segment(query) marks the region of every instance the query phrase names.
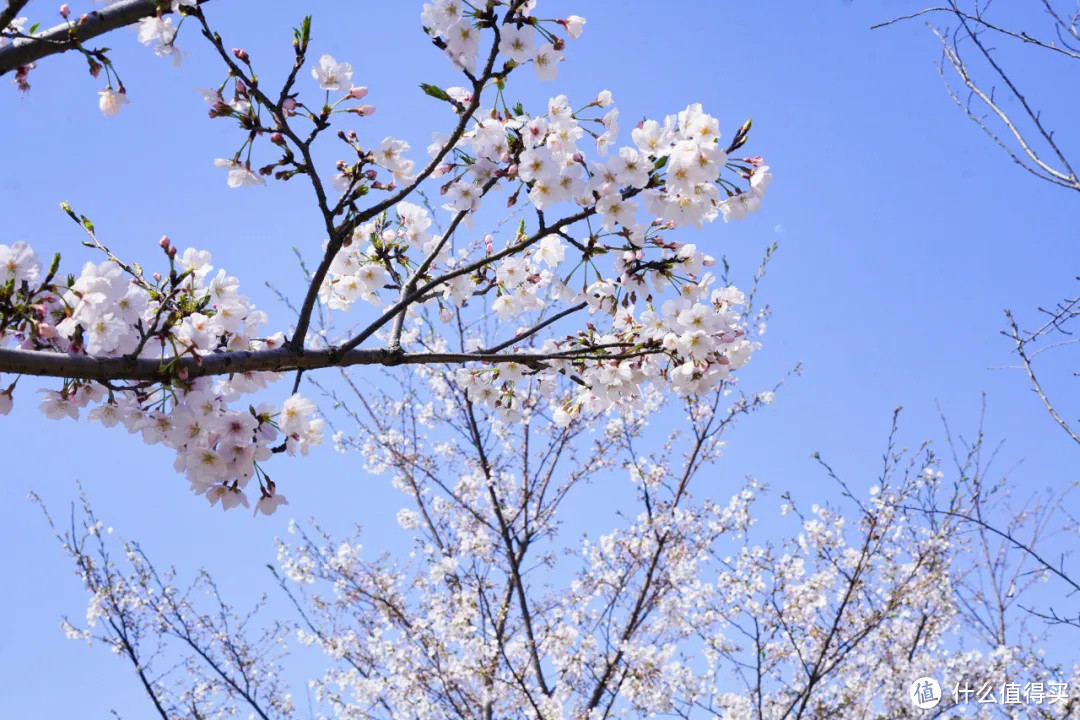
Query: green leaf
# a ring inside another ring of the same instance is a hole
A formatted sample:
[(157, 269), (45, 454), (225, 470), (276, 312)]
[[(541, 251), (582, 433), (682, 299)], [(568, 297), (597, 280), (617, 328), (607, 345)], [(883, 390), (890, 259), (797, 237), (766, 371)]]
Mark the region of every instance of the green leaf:
[(298, 57), (303, 56), (306, 52), (310, 40), (311, 16), (306, 16), (301, 24), (300, 28), (293, 28), (293, 43), (294, 51)]
[(668, 161), (668, 156), (664, 156), (657, 159), (654, 163), (654, 170), (659, 170), (665, 167)]
[(420, 86), (424, 93), (437, 99), (449, 102), (451, 101), (450, 96), (443, 90), (437, 86), (425, 83), (421, 83)]
[(32, 25), (29, 30), (28, 34), (32, 35), (36, 33), (40, 26), (40, 22), (37, 22)]
[(525, 114), (524, 107), (523, 109), (523, 104), (519, 101), (513, 106), (512, 110), (515, 116), (520, 116)]

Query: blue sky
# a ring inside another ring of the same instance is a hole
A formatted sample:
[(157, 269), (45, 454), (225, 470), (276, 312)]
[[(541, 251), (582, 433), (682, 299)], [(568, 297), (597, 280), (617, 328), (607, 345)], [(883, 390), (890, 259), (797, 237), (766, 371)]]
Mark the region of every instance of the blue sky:
[[(1077, 479), (1076, 449), (1044, 413), (1019, 371), (995, 368), (1012, 363), (1001, 310), (1012, 307), (1023, 317), (1075, 290), (1077, 197), (1032, 179), (993, 148), (944, 93), (935, 68), (935, 39), (918, 22), (870, 32), (869, 25), (888, 17), (880, 4), (864, 2), (572, 2), (540, 0), (543, 16), (579, 13), (589, 18), (584, 37), (569, 47), (558, 84), (541, 86), (526, 72), (510, 94), (536, 107), (551, 94), (566, 93), (578, 107), (603, 89), (612, 90), (626, 129), (640, 116), (661, 117), (697, 101), (719, 118), (726, 138), (750, 115), (755, 119), (748, 151), (765, 155), (776, 177), (762, 211), (743, 224), (715, 225), (683, 237), (729, 257), (737, 276), (747, 277), (769, 242), (781, 244), (761, 293), (775, 310), (762, 349), (744, 375), (752, 387), (768, 385), (800, 360), (806, 373), (785, 386), (773, 407), (737, 428), (715, 476), (720, 491), (749, 473), (810, 503), (833, 489), (807, 456), (817, 449), (855, 486), (872, 485), (893, 407), (905, 405), (902, 439), (909, 445), (941, 437), (936, 402), (960, 430), (973, 430), (982, 391), (988, 394), (987, 434), (1006, 441), (1001, 466), (1021, 488), (1063, 487)], [(322, 238), (303, 183), (231, 192), (212, 159), (231, 156), (239, 142), (230, 122), (210, 121), (194, 88), (217, 86), (224, 74), (192, 27), (178, 41), (191, 55), (179, 70), (152, 55), (126, 29), (108, 38), (132, 101), (117, 118), (103, 118), (96, 108), (98, 86), (76, 55), (49, 59), (33, 73), (28, 96), (0, 87), (5, 167), (0, 183), (3, 244), (27, 239), (43, 254), (64, 249), (69, 268), (89, 258), (77, 229), (57, 206), (64, 199), (91, 218), (116, 254), (149, 266), (159, 258), (156, 240), (166, 233), (180, 246), (204, 247), (283, 328), (290, 319), (262, 282), (298, 291), (293, 245), (315, 258)], [(316, 515), (332, 528), (360, 522), (377, 538), (394, 538), (387, 519), (398, 506), (397, 493), (325, 446), (305, 461), (275, 460), (274, 474), (290, 497), (287, 512), (253, 521), (248, 514), (210, 512), (173, 470), (168, 450), (146, 447), (124, 432), (44, 419), (29, 393), (21, 392), (15, 413), (3, 419), (4, 480), (0, 487), (0, 540), (10, 549), (0, 609), (0, 708), (13, 718), (104, 717), (114, 707), (126, 717), (144, 717), (143, 699), (126, 664), (62, 638), (59, 615), (83, 616), (86, 598), (26, 492), (34, 490), (62, 517), (81, 480), (101, 516), (163, 563), (211, 570), (238, 597), (265, 583), (273, 545), (289, 518)], [(312, 51), (351, 61), (378, 112), (355, 127), (372, 142), (390, 134), (410, 140), (419, 159), (432, 131), (446, 130), (445, 115), (415, 87), (421, 82), (456, 85), (455, 74), (419, 31), (420, 2), (322, 1), (302, 3), (315, 16)], [(293, 2), (213, 2), (206, 10), (230, 46), (244, 46), (269, 78), (288, 63), (290, 28), (301, 20)], [(1030, 55), (1017, 55), (1018, 70), (1051, 124), (1069, 132), (1080, 112), (1080, 98), (1057, 92), (1067, 67), (1028, 64)], [(1055, 388), (1064, 408), (1079, 400), (1074, 379)], [(50, 25), (50, 4), (36, 1), (28, 14)], [(922, 6), (894, 2), (893, 13)], [(1061, 362), (1044, 372), (1066, 376)]]

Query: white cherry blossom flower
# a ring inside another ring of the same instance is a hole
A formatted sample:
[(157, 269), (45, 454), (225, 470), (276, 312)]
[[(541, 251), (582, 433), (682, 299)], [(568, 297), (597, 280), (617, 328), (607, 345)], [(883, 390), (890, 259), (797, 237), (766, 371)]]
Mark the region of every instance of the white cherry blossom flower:
[(330, 54), (323, 54), (312, 70), (312, 76), (322, 90), (347, 92), (351, 89), (353, 69), (350, 63), (344, 62), (337, 62)]
[(130, 103), (126, 93), (120, 92), (116, 92), (110, 87), (98, 92), (100, 96), (99, 103), (99, 107), (103, 115), (107, 117), (114, 116), (119, 113), (123, 106)]

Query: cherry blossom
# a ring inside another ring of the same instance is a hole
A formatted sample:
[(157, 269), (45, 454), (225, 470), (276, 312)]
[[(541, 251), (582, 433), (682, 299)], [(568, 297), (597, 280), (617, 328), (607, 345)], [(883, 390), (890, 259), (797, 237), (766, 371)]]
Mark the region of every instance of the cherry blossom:
[(323, 54), (312, 70), (312, 75), (322, 89), (330, 91), (338, 91), (347, 92), (351, 89), (352, 65), (346, 62), (339, 63), (331, 55)]
[(99, 92), (100, 97), (99, 104), (100, 109), (103, 115), (110, 117), (118, 114), (123, 106), (130, 103), (126, 93), (115, 91), (110, 87)]
[(227, 159), (219, 158), (214, 161), (216, 167), (228, 169), (227, 183), (229, 187), (234, 188), (258, 185), (265, 185), (266, 183), (258, 174), (252, 171), (250, 167), (234, 159)]

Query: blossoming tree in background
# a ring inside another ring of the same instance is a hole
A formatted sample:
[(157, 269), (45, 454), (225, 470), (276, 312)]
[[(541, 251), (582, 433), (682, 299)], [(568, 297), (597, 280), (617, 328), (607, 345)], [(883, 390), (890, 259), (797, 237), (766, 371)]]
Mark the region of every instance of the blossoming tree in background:
[[(904, 452), (890, 439), (880, 477), (868, 491), (854, 491), (834, 474), (843, 502), (805, 505), (787, 493), (771, 501), (766, 487), (751, 478), (726, 501), (714, 502), (696, 493), (718, 491), (708, 476), (732, 424), (767, 403), (768, 396), (732, 402), (721, 388), (684, 403), (682, 425), (662, 438), (648, 420), (665, 399), (651, 394), (648, 409), (579, 416), (566, 425), (505, 423), (474, 406), (455, 379), (420, 366), (387, 373), (386, 391), (333, 393), (333, 401), (352, 421), (337, 439), (344, 450), (359, 452), (370, 472), (389, 476), (405, 500), (397, 520), (414, 551), (373, 558), (359, 535), (337, 539), (315, 525), (290, 527), (291, 537), (279, 543), (275, 593), (251, 610), (230, 605), (205, 572), (189, 586), (172, 570), (159, 569), (137, 544), (119, 541), (86, 503), (72, 527), (57, 534), (91, 596), (85, 620), (64, 624), (69, 637), (105, 646), (130, 664), (159, 717), (538, 718), (672, 717), (735, 720), (963, 717), (1057, 719), (1075, 717), (1080, 667), (1054, 662), (1041, 652), (1051, 630), (1030, 623), (1031, 588), (1050, 574), (1011, 538), (1060, 541), (1046, 525), (1060, 517), (1055, 507), (1031, 508), (1008, 527), (1008, 540), (966, 519), (997, 515), (981, 442), (953, 447), (958, 464), (945, 475), (928, 447)], [(929, 713), (914, 706), (908, 687), (919, 677), (945, 677), (952, 683)], [(583, 537), (567, 524), (569, 507), (595, 502), (593, 483), (603, 487), (604, 504), (620, 513), (591, 512)], [(302, 646), (320, 650), (323, 666), (304, 687), (287, 681), (317, 664)], [(1062, 573), (1051, 580), (1070, 593), (1077, 583)], [(987, 689), (1010, 702), (975, 703)]]
[[(0, 409), (10, 412), (21, 375), (50, 376), (61, 383), (45, 394), (40, 407), (52, 418), (85, 416), (176, 449), (176, 466), (202, 495), (226, 508), (248, 503), (249, 482), (260, 511), (270, 512), (285, 500), (263, 468), (273, 452), (305, 453), (323, 437), (313, 404), (297, 394), (303, 372), (356, 365), (451, 364), (472, 399), (511, 421), (527, 421), (535, 411), (524, 406), (527, 386), (538, 389), (556, 423), (617, 405), (640, 405), (651, 386), (680, 395), (707, 393), (748, 361), (755, 347), (737, 316), (742, 293), (716, 283), (710, 254), (667, 237), (672, 228), (740, 218), (758, 209), (771, 177), (761, 158), (734, 156), (748, 138), (749, 121), (723, 144), (718, 121), (697, 105), (632, 128), (632, 144), (620, 145), (618, 114), (607, 91), (576, 104), (559, 94), (537, 112), (506, 101), (511, 76), (530, 65), (541, 80), (555, 80), (567, 41), (581, 34), (585, 19), (540, 20), (525, 0), (473, 4), (446, 0), (424, 6), (422, 21), (433, 42), (462, 73), (463, 87), (421, 87), (447, 110), (451, 125), (418, 165), (408, 144), (392, 137), (371, 143), (349, 127), (374, 111), (349, 64), (325, 55), (309, 62), (310, 17), (293, 32), (294, 63), (282, 87), (266, 88), (246, 50), (227, 47), (195, 0), (167, 3), (121, 3), (77, 19), (65, 4), (66, 33), (60, 41), (15, 17), (23, 2), (7, 4), (8, 45), (0, 49), (0, 69), (19, 62), (16, 85), (27, 87), (30, 55), (73, 49), (85, 54), (92, 74), (107, 80), (98, 104), (105, 115), (118, 114), (128, 93), (106, 51), (86, 49), (81, 38), (140, 11), (139, 39), (176, 60), (183, 57), (174, 45), (180, 25), (196, 25), (228, 71), (224, 83), (204, 93), (213, 117), (237, 121), (241, 133), (235, 154), (215, 160), (233, 189), (304, 176), (322, 218), (324, 241), (291, 329), (273, 331), (230, 273), (213, 266), (209, 250), (176, 247), (163, 237), (157, 270), (114, 256), (88, 218), (63, 205), (102, 257), (76, 274), (61, 273), (59, 256), (44, 260), (23, 241), (0, 247), (0, 371), (10, 377)], [(527, 203), (532, 215), (503, 237), (476, 237), (466, 229), (482, 204), (495, 199), (512, 206)], [(422, 326), (492, 310), (506, 333), (491, 344), (451, 332), (419, 341)], [(351, 334), (328, 339), (310, 332), (315, 311), (350, 313)], [(244, 397), (293, 371), (292, 389), (279, 404), (251, 406)], [(440, 191), (445, 230), (432, 232), (433, 217), (418, 195), (429, 183)], [(336, 141), (343, 158), (327, 169), (314, 161), (314, 146)]]

